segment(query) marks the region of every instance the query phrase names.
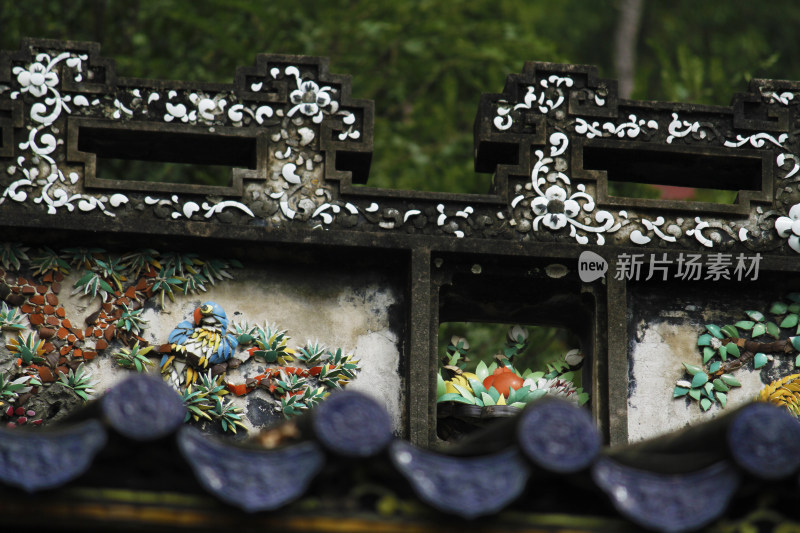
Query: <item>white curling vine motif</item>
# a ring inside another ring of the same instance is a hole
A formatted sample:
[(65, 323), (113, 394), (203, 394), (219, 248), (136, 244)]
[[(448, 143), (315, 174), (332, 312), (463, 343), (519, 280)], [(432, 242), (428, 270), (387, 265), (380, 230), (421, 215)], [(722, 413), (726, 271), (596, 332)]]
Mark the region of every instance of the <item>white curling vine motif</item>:
[(627, 137), (632, 139), (637, 137), (644, 132), (650, 134), (658, 129), (658, 122), (654, 120), (647, 121), (639, 118), (634, 114), (630, 114), (627, 121), (618, 125), (612, 122), (606, 122), (601, 125), (596, 121), (590, 123), (584, 119), (579, 117), (576, 118), (575, 132), (585, 136), (589, 139), (615, 136), (619, 138), (623, 138)]
[(512, 106), (507, 100), (498, 101), (497, 114), (492, 122), (498, 130), (504, 131), (510, 129), (513, 124), (512, 112), (521, 109), (532, 109), (536, 107), (541, 113), (545, 114), (558, 108), (565, 102), (565, 96), (562, 87), (570, 88), (575, 84), (571, 77), (563, 77), (553, 75), (539, 81), (541, 88), (538, 93), (534, 85), (527, 86), (523, 101)]

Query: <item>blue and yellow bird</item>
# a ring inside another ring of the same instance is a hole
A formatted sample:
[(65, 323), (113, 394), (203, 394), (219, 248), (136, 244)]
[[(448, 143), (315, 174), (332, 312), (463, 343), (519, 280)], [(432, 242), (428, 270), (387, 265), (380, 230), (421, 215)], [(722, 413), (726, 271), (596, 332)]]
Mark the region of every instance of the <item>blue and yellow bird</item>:
[(212, 366), (229, 361), (234, 355), (238, 342), (233, 334), (227, 333), (228, 321), (227, 315), (220, 305), (214, 302), (206, 302), (194, 310), (191, 320), (182, 321), (169, 335), (168, 342), (171, 346), (172, 353), (163, 355), (161, 362), (161, 372), (165, 374), (171, 374), (171, 380), (180, 387), (179, 369), (174, 368), (173, 363), (177, 357), (185, 361), (186, 371), (185, 386), (194, 383), (198, 372)]

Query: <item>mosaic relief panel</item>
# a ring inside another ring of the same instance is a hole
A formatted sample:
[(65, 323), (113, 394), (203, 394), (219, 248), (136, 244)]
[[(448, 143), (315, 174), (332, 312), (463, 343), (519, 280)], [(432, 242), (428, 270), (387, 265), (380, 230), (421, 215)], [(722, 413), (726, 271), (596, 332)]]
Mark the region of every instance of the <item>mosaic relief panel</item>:
[(699, 284), (682, 283), (637, 285), (632, 288), (632, 306), (628, 325), (629, 349), (628, 431), (630, 440), (640, 440), (719, 416), (754, 400), (770, 402), (785, 408), (797, 416), (800, 403), (798, 318), (800, 311), (800, 297), (794, 279), (779, 283), (770, 275), (760, 282), (738, 283), (734, 281)]
[(330, 271), (322, 278), (302, 269), (289, 274), (261, 265), (245, 265), (232, 258), (223, 259), (147, 249), (118, 254), (98, 248), (39, 248), (0, 242), (0, 328), (4, 341), (0, 351), (0, 390), (4, 423), (10, 427), (28, 424), (40, 425), (59, 419), (135, 372), (159, 375), (180, 393), (187, 408), (187, 421), (214, 431), (237, 433), (289, 419), (317, 405), (336, 389), (362, 390), (380, 400), (392, 414), (397, 431), (400, 425), (399, 339), (389, 324), (391, 311), (399, 304), (398, 291), (383, 276)]

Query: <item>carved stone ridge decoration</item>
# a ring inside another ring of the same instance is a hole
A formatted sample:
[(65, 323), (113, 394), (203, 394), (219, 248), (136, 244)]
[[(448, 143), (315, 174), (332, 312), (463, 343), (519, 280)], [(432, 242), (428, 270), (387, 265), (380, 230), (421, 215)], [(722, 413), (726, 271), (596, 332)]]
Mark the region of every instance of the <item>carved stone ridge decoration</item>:
[[(503, 93), (484, 95), (476, 123), (476, 168), (494, 172), (497, 191), (507, 188), (511, 201), (508, 219), (517, 239), (555, 241), (574, 239), (577, 243), (604, 245), (610, 237), (614, 244), (627, 245), (778, 252), (800, 251), (799, 231), (792, 231), (800, 212), (797, 184), (799, 179), (798, 140), (792, 133), (797, 108), (794, 97), (800, 90), (798, 82), (753, 80), (748, 93), (736, 94), (730, 107), (630, 101), (618, 99), (616, 81), (599, 79), (594, 67), (528, 62), (522, 74), (509, 76)], [(609, 194), (610, 181), (731, 190), (738, 193), (733, 205), (617, 197)]]
[[(483, 95), (475, 121), (476, 170), (495, 174), (489, 195), (472, 195), (376, 190), (352, 185), (366, 182), (372, 150), (373, 102), (351, 98), (350, 78), (329, 73), (326, 58), (259, 54), (254, 66), (238, 68), (232, 84), (189, 83), (117, 78), (114, 62), (100, 57), (98, 44), (25, 39), (20, 51), (0, 53), (0, 212), (57, 214), (69, 217), (158, 218), (168, 222), (357, 231), (532, 242), (562, 242), (585, 246), (616, 245), (731, 252), (800, 253), (800, 160), (796, 128), (800, 81), (752, 80), (748, 92), (735, 95), (730, 107), (619, 100), (616, 81), (600, 79), (594, 67), (528, 62), (521, 73), (509, 75), (503, 93)], [(215, 165), (232, 169), (228, 186), (138, 182), (97, 172), (104, 162), (118, 159)], [(643, 183), (736, 191), (733, 205), (613, 196), (609, 183)]]
[[(239, 68), (232, 85), (151, 81), (117, 78), (114, 62), (99, 57), (98, 44), (26, 39), (20, 51), (0, 56), (0, 120), (4, 177), (0, 182), (0, 203), (20, 203), (31, 209), (45, 209), (47, 213), (99, 213), (111, 217), (141, 213), (167, 218), (241, 222), (258, 219), (278, 224), (285, 220), (305, 220), (337, 194), (332, 184), (343, 178), (364, 181), (370, 160), (373, 103), (350, 99), (349, 77), (329, 74), (326, 59), (279, 55), (259, 56), (254, 67)], [(136, 159), (231, 166), (231, 181), (228, 187), (140, 182), (100, 178), (97, 174), (98, 158)]]

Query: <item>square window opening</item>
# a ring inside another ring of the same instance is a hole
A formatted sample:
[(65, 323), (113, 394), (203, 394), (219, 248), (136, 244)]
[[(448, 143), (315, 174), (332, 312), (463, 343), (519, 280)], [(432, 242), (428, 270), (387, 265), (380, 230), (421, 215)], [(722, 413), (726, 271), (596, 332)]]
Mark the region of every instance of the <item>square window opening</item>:
[(472, 322), (448, 322), (440, 324), (438, 334), (437, 415), (437, 435), (442, 441), (453, 442), (499, 418), (516, 415), (528, 404), (546, 395), (559, 397), (579, 405), (587, 404), (590, 394), (583, 389), (583, 365), (585, 357), (581, 349), (579, 336), (566, 328), (554, 326)]

